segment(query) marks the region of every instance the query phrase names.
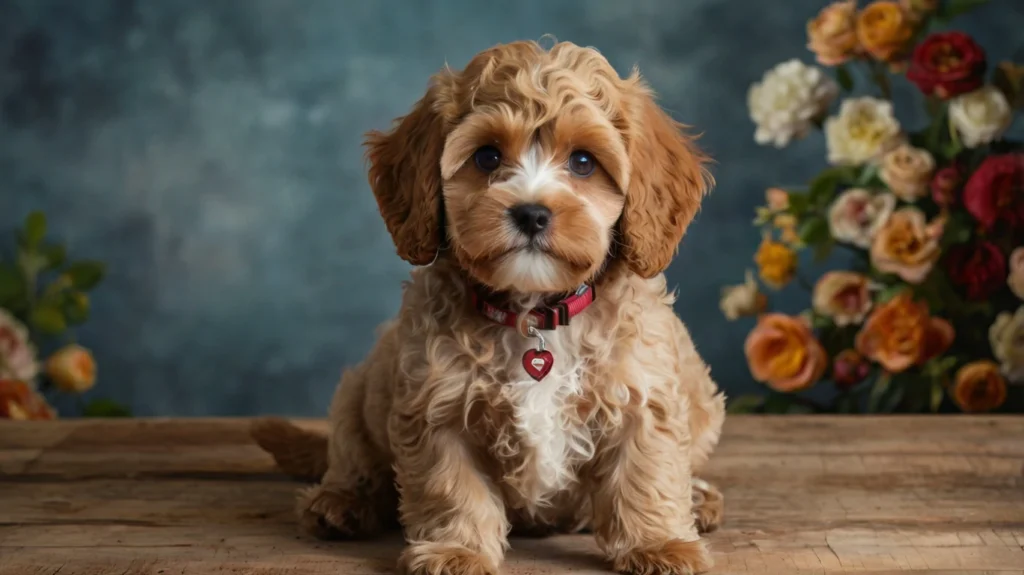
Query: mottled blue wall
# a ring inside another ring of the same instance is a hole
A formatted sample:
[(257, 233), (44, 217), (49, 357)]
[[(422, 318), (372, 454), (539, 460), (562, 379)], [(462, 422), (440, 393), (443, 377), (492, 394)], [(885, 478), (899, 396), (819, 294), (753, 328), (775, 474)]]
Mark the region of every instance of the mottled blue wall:
[[(725, 323), (716, 307), (720, 285), (740, 280), (759, 238), (749, 222), (767, 184), (800, 182), (824, 166), (820, 134), (783, 152), (755, 146), (745, 107), (746, 87), (772, 65), (791, 56), (811, 60), (804, 48), (804, 21), (825, 3), (820, 0), (521, 0), (516, 2), (317, 0), (0, 0), (0, 232), (4, 233), (32, 209), (43, 209), (76, 255), (109, 261), (110, 277), (94, 296), (93, 320), (80, 332), (80, 341), (95, 350), (102, 375), (98, 392), (129, 403), (137, 414), (322, 414), (342, 367), (360, 359), (373, 343), (372, 328), (394, 312), (408, 267), (396, 257), (366, 182), (360, 142), (363, 131), (384, 127), (422, 94), (428, 76), (446, 62), (460, 68), (474, 53), (495, 43), (547, 35), (599, 48), (621, 72), (638, 63), (675, 117), (704, 131), (703, 145), (715, 158), (718, 183), (668, 273), (681, 295), (677, 308), (722, 385), (733, 394), (753, 387), (741, 354), (747, 322)], [(994, 56), (1008, 56), (1023, 43), (1024, 2), (997, 0), (959, 25), (978, 36)], [(795, 290), (782, 305), (795, 312), (804, 296)]]

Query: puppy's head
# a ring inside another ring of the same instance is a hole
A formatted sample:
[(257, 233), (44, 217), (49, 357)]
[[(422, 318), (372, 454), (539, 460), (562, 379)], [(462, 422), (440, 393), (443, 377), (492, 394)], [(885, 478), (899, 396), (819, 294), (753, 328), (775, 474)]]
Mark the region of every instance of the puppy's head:
[(562, 42), (547, 51), (531, 41), (494, 47), (477, 55), (461, 73), (445, 70), (435, 76), (425, 96), (389, 133), (371, 132), (367, 137), (371, 186), (400, 256), (416, 266), (432, 263), (439, 249), (447, 249), (471, 277), (493, 289), (527, 293), (563, 292), (594, 278), (611, 258), (621, 258), (631, 271), (648, 278), (666, 269), (686, 228), (696, 212), (710, 179), (704, 167), (705, 159), (677, 124), (656, 105), (650, 91), (636, 72), (623, 80), (597, 51)]

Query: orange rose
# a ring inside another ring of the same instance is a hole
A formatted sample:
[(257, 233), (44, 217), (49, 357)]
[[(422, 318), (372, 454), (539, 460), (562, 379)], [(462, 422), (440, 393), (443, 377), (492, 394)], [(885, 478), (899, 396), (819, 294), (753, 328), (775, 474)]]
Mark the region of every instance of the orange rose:
[(816, 58), (819, 63), (826, 66), (834, 66), (844, 63), (857, 53), (859, 46), (856, 29), (856, 0), (843, 0), (828, 5), (813, 19), (807, 23), (808, 48), (816, 54)]
[(869, 279), (860, 273), (841, 271), (833, 271), (827, 273), (820, 278), (814, 288), (812, 296), (812, 306), (817, 313), (831, 318), (837, 326), (860, 324), (872, 306), (872, 301), (869, 290)]
[(808, 388), (821, 378), (828, 364), (828, 358), (824, 349), (816, 339), (805, 321), (781, 314), (763, 314), (745, 341), (745, 352), (752, 375), (757, 380), (780, 392), (793, 392)]
[(877, 60), (889, 62), (903, 55), (914, 32), (914, 20), (898, 2), (884, 0), (874, 2), (863, 9), (857, 18), (856, 29), (858, 39), (863, 49)]
[(871, 244), (870, 253), (871, 262), (879, 271), (896, 274), (908, 283), (919, 284), (924, 281), (941, 254), (939, 242), (943, 233), (945, 222), (941, 217), (927, 223), (924, 213), (917, 208), (908, 206), (895, 211), (878, 231)]
[(981, 412), (993, 410), (1002, 405), (1006, 399), (1007, 389), (1005, 380), (1000, 373), (998, 364), (989, 360), (977, 360), (961, 367), (956, 374), (953, 395), (954, 400), (965, 412)]
[(53, 409), (47, 404), (46, 400), (26, 383), (22, 381), (10, 380), (0, 380), (0, 419), (25, 420), (47, 420), (54, 419), (56, 415)]
[(47, 374), (60, 390), (72, 393), (84, 393), (94, 386), (96, 379), (96, 364), (90, 352), (79, 345), (68, 345), (54, 353), (46, 362), (45, 369)]
[(952, 343), (955, 335), (952, 325), (944, 319), (930, 316), (927, 305), (922, 302), (915, 302), (908, 292), (903, 292), (888, 302), (877, 306), (856, 336), (855, 347), (858, 352), (876, 362), (888, 371), (894, 373), (902, 372), (912, 366), (919, 365), (945, 352)]

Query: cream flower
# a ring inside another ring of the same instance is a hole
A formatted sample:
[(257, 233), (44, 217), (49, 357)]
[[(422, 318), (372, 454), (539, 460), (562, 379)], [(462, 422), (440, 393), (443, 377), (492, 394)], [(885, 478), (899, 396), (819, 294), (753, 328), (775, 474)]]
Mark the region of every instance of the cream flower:
[(901, 139), (901, 129), (890, 102), (870, 97), (858, 97), (844, 100), (837, 115), (826, 119), (824, 126), (828, 151), (828, 161), (835, 165), (854, 165), (863, 164), (876, 159), (899, 143)]
[(36, 351), (29, 338), (27, 330), (23, 324), (4, 309), (0, 307), (0, 379), (9, 379), (34, 384), (34, 380), (38, 373), (39, 368), (36, 358)]
[(999, 138), (1009, 127), (1012, 122), (1012, 110), (1004, 94), (994, 86), (986, 85), (972, 92), (955, 97), (949, 103), (949, 115), (950, 121), (959, 133), (964, 146), (972, 148), (989, 143)]
[(96, 364), (90, 352), (81, 346), (75, 345), (68, 345), (55, 352), (46, 362), (45, 367), (47, 375), (63, 392), (82, 393), (92, 388), (96, 379)]
[(891, 215), (895, 207), (896, 200), (893, 195), (886, 193), (876, 195), (865, 189), (853, 188), (841, 193), (829, 209), (828, 218), (832, 236), (838, 241), (866, 249), (870, 247), (872, 240), (880, 227), (884, 225)]
[(834, 323), (838, 326), (854, 325), (862, 322), (872, 307), (868, 277), (858, 273), (842, 271), (833, 271), (827, 273), (820, 278), (814, 288), (812, 296), (812, 305), (814, 310), (821, 315), (832, 318)]
[(880, 167), (879, 176), (896, 196), (905, 202), (912, 203), (928, 194), (932, 175), (935, 169), (935, 162), (933, 157), (927, 150), (914, 147), (904, 143), (898, 146), (884, 155)]
[(759, 289), (752, 271), (747, 269), (744, 284), (724, 287), (720, 299), (720, 308), (727, 319), (732, 321), (744, 316), (752, 316), (760, 314), (767, 308), (767, 298)]
[(989, 331), (989, 339), (993, 354), (1000, 363), (1000, 368), (1004, 376), (1013, 383), (1024, 383), (1024, 305), (1021, 305), (1012, 316), (1009, 312), (1000, 313), (996, 318)]
[(870, 254), (871, 261), (875, 268), (884, 273), (894, 273), (910, 284), (920, 284), (926, 277), (941, 254), (939, 243), (944, 227), (944, 220), (938, 218), (928, 223), (925, 216), (918, 208), (908, 206), (895, 211), (885, 224), (878, 231), (871, 245)]
[(791, 140), (803, 138), (810, 130), (815, 119), (821, 117), (838, 94), (838, 85), (820, 69), (793, 59), (782, 63), (765, 73), (761, 81), (753, 84), (748, 91), (748, 105), (751, 119), (756, 123), (755, 141), (760, 144), (771, 144), (779, 148), (786, 146)]
[(1024, 300), (1024, 247), (1019, 247), (1012, 251), (1008, 263), (1009, 270), (1007, 283), (1012, 292), (1019, 298)]

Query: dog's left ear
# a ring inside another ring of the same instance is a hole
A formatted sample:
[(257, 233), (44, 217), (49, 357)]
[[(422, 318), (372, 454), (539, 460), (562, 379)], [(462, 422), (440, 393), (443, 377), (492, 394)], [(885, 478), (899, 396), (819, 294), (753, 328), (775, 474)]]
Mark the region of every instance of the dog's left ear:
[(441, 246), (444, 232), (442, 228), (441, 175), (440, 162), (448, 126), (447, 110), (451, 110), (453, 78), (451, 71), (446, 70), (434, 76), (426, 94), (414, 107), (409, 114), (396, 120), (397, 125), (389, 132), (370, 131), (365, 138), (366, 155), (370, 163), (369, 180), (387, 228), (392, 237), (399, 256), (413, 265), (426, 265), (432, 262)]
[(667, 268), (676, 252), (685, 230), (699, 209), (703, 197), (713, 181), (705, 166), (709, 160), (683, 131), (684, 126), (676, 122), (657, 105), (650, 91), (638, 77), (633, 77), (632, 93), (626, 97), (628, 124), (626, 140), (631, 172), (620, 228), (622, 247), (620, 255), (632, 271), (645, 278), (653, 277)]

